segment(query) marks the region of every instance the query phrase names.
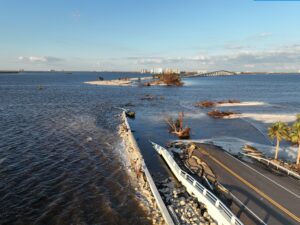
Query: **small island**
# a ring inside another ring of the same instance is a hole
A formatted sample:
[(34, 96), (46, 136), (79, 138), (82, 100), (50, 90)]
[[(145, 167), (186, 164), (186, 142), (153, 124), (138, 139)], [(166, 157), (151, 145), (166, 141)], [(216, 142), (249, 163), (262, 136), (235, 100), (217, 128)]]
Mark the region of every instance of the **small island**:
[(103, 86), (133, 86), (135, 85), (147, 87), (152, 86), (176, 86), (178, 87), (183, 85), (184, 83), (182, 82), (180, 74), (172, 73), (161, 73), (163, 74), (158, 74), (154, 75), (151, 77), (145, 77), (125, 78), (121, 78), (117, 79), (109, 80), (100, 79), (96, 81), (91, 81), (83, 82), (86, 84), (96, 85)]

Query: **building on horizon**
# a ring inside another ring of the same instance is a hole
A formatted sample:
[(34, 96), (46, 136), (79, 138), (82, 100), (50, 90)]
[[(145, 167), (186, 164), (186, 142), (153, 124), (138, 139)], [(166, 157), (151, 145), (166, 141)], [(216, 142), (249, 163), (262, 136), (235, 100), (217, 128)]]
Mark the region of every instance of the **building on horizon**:
[(197, 74), (202, 74), (207, 73), (207, 70), (197, 70)]
[(154, 69), (150, 69), (150, 73), (153, 74), (162, 74), (164, 70), (161, 68), (152, 68)]
[(146, 69), (141, 69), (141, 73), (143, 74), (151, 72), (150, 71)]
[(163, 73), (171, 73), (180, 74), (181, 71), (177, 68), (178, 69), (174, 69), (168, 68), (164, 70)]
[(162, 69), (164, 68), (153, 68), (149, 70), (147, 69), (141, 69), (141, 73), (145, 73), (158, 74), (171, 73), (180, 74), (181, 72), (178, 68), (174, 69), (170, 68)]

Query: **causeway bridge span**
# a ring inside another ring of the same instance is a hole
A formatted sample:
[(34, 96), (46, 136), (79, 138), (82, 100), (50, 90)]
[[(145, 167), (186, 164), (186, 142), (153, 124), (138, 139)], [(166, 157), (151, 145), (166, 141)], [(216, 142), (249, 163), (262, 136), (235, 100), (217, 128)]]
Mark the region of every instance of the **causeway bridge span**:
[(237, 73), (235, 72), (223, 70), (219, 70), (219, 71), (208, 72), (204, 73), (199, 73), (192, 75), (187, 76), (189, 77), (207, 77), (222, 76), (227, 76), (236, 75)]

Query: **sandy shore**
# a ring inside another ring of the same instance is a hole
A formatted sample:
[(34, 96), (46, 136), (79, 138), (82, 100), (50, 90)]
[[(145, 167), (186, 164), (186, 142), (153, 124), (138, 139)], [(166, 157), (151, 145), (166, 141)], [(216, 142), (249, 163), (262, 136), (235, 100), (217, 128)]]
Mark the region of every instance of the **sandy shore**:
[(262, 106), (267, 104), (263, 102), (240, 102), (238, 103), (218, 103), (217, 102), (216, 107), (233, 107), (248, 106)]
[(267, 114), (249, 113), (242, 113), (238, 114), (230, 115), (230, 116), (226, 118), (233, 119), (241, 118), (250, 119), (261, 122), (266, 123), (273, 123), (279, 121), (285, 122), (288, 123), (293, 122), (297, 119), (297, 115), (293, 114)]
[(145, 175), (142, 169), (142, 157), (139, 151), (132, 145), (130, 140), (128, 131), (125, 122), (123, 121), (119, 128), (119, 133), (123, 140), (125, 148), (125, 153), (128, 167), (129, 175), (133, 183), (133, 186), (137, 188), (134, 189), (140, 194), (138, 194), (141, 205), (144, 208), (148, 215), (149, 220), (152, 221), (152, 224), (159, 225), (164, 225), (166, 224), (157, 205), (154, 197), (151, 191)]
[(91, 81), (83, 82), (86, 84), (96, 85), (103, 86), (132, 86), (135, 81), (144, 80), (148, 80), (153, 78), (151, 77), (143, 77), (139, 78), (133, 78), (123, 79), (107, 80), (103, 80)]

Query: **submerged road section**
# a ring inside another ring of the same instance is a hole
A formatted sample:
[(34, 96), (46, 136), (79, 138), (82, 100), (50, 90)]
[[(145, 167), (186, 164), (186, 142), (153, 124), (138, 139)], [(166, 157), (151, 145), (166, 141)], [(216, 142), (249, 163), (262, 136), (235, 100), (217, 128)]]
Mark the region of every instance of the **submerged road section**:
[[(227, 188), (237, 197), (241, 200), (243, 204), (249, 208), (267, 224), (274, 225), (278, 224), (279, 225), (300, 224), (300, 181), (290, 177), (280, 174), (275, 174), (256, 162), (250, 163), (246, 163), (225, 152), (216, 146), (199, 144), (203, 149), (201, 152), (201, 156), (215, 172), (218, 176), (218, 181)], [(255, 222), (255, 218), (252, 218), (246, 209), (237, 204), (232, 206), (232, 209), (241, 220), (246, 224), (261, 224), (259, 221)]]

